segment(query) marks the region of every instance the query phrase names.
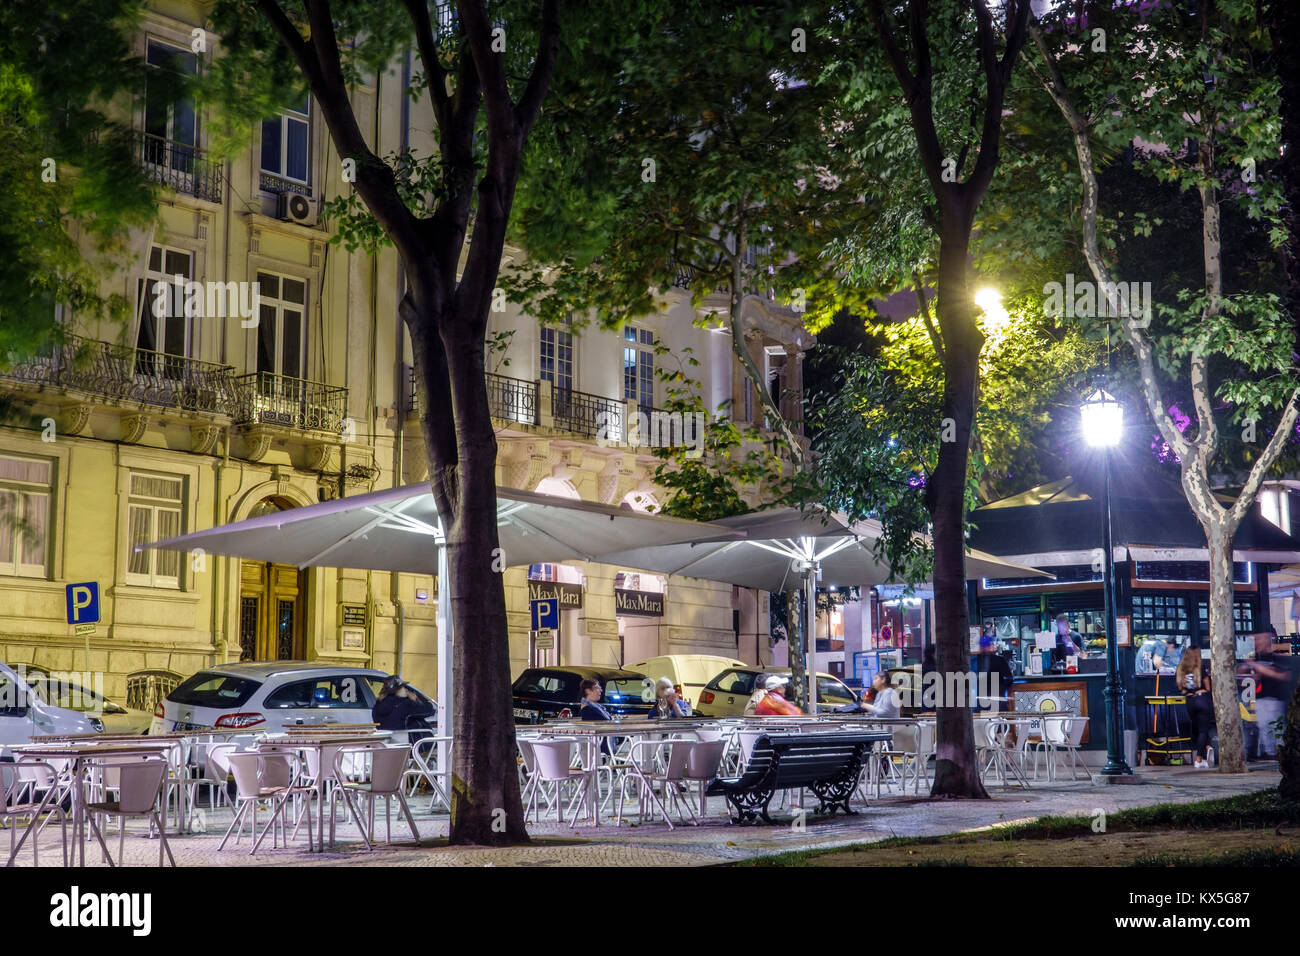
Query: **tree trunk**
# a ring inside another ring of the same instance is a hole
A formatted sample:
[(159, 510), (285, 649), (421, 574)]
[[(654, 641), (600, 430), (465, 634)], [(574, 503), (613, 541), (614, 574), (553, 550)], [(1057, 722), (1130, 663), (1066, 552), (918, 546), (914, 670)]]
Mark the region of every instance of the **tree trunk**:
[(1219, 741), (1218, 770), (1222, 773), (1246, 773), (1244, 746), (1238, 702), (1236, 671), (1236, 646), (1233, 614), (1232, 537), (1221, 522), (1209, 522), (1202, 520), (1208, 542), (1210, 573), (1209, 612), (1212, 686), (1215, 717)]
[[(934, 566), (933, 583), (936, 606), (936, 665), (945, 689), (951, 685), (947, 674), (969, 673), (969, 622), (965, 567), (965, 492), (978, 380), (978, 360), (983, 339), (974, 322), (974, 305), (967, 282), (969, 221), (964, 215), (959, 222), (945, 221), (940, 245), (938, 309), (943, 336), (945, 381), (938, 462), (926, 489), (926, 501), (933, 523)], [(975, 751), (971, 710), (967, 700), (947, 700), (946, 689), (940, 698), (936, 722), (936, 765), (931, 797), (989, 797), (981, 782)]]
[[(454, 736), (450, 840), (453, 844), (506, 845), (528, 842), (518, 784), (514, 726), (512, 717), (509, 640), (499, 548), (495, 470), (497, 446), (491, 419), (484, 371), (485, 349), (478, 322), (436, 321), (407, 301), (403, 311), (412, 334), (421, 399), (422, 421), (432, 488), (444, 525), (454, 638), (451, 663), (457, 692), (451, 723)], [(469, 329), (451, 340), (454, 353), (449, 360), (438, 329)]]

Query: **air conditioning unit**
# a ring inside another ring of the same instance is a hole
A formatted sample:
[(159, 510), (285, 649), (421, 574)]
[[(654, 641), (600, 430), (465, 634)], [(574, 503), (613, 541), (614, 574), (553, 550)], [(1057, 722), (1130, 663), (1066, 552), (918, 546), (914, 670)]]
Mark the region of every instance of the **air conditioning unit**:
[(278, 215), (281, 220), (297, 223), (306, 226), (315, 226), (318, 218), (317, 204), (311, 199), (299, 193), (287, 192), (279, 195)]

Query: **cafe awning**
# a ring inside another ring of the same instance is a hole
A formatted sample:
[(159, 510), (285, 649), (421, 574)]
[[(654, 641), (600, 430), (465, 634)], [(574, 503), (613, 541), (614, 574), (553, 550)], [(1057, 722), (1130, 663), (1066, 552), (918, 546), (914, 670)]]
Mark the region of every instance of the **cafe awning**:
[[(970, 545), (1011, 560), (1041, 567), (1089, 562), (1102, 541), (1102, 516), (1096, 478), (1064, 478), (978, 508), (970, 513)], [(1124, 560), (1124, 550), (1136, 561), (1208, 561), (1205, 534), (1178, 485), (1143, 468), (1115, 468), (1112, 481), (1112, 528), (1117, 560)], [(1234, 537), (1233, 560), (1269, 563), (1300, 562), (1300, 540), (1268, 521), (1255, 507), (1245, 518)]]

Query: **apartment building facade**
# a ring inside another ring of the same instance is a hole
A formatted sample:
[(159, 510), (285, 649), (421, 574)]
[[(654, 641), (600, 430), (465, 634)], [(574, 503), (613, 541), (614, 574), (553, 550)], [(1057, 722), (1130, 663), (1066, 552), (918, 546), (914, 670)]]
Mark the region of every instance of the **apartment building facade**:
[[(403, 280), (395, 251), (348, 253), (319, 214), (322, 202), (348, 188), (323, 123), (308, 98), (262, 124), (245, 153), (220, 159), (207, 150), (210, 117), (194, 104), (146, 94), (128, 106), (140, 163), (161, 189), (156, 226), (133, 237), (134, 254), (104, 284), (136, 304), (127, 328), (60, 311), (67, 343), (0, 365), (0, 386), (26, 414), (0, 430), (0, 659), (50, 670), (103, 672), (108, 696), (147, 710), (173, 684), (206, 665), (243, 659), (307, 659), (380, 667), (431, 689), (436, 671), (434, 552), (428, 575), (295, 567), (218, 556), (139, 550), (152, 540), (344, 496), (428, 479), (411, 378), (411, 348), (397, 311)], [(493, 332), (509, 332), (504, 351), (492, 353), (489, 388), (500, 448), (498, 483), (635, 508), (654, 507), (663, 493), (651, 480), (658, 459), (610, 426), (665, 399), (654, 374), (655, 343), (693, 352), (709, 408), (730, 398), (738, 420), (762, 415), (722, 327), (709, 327), (684, 291), (674, 291), (658, 312), (612, 331), (544, 328), (512, 303), (491, 318)], [(768, 655), (766, 596), (697, 580), (656, 578), (627, 569), (577, 564), (505, 572), (515, 673), (530, 661), (617, 663), (661, 653), (714, 653), (754, 660)], [(413, 67), (409, 55), (353, 91), (354, 108), (376, 154), (430, 149), (433, 120), (407, 91)], [(800, 360), (811, 341), (792, 314), (758, 299), (747, 305), (748, 347), (797, 418)], [(202, 25), (201, 4), (152, 4), (135, 42), (150, 70), (200, 71), (219, 44), (191, 53), (192, 31)], [(566, 592), (558, 644), (541, 650), (530, 645), (529, 596)], [(83, 581), (99, 584), (101, 618), (93, 634), (76, 634), (66, 618), (65, 586)], [(255, 315), (239, 305), (253, 282), (260, 292)]]

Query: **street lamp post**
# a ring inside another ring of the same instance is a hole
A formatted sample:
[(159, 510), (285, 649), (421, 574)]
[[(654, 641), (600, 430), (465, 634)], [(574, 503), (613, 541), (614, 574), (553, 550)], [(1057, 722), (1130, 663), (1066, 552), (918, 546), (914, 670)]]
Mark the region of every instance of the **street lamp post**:
[(1119, 776), (1134, 773), (1125, 761), (1122, 749), (1123, 709), (1125, 694), (1119, 671), (1118, 643), (1116, 639), (1112, 528), (1110, 495), (1111, 489), (1110, 449), (1119, 443), (1123, 428), (1123, 410), (1117, 400), (1102, 388), (1093, 390), (1081, 407), (1082, 428), (1085, 440), (1090, 446), (1101, 449), (1103, 457), (1103, 529), (1104, 607), (1107, 633), (1106, 640), (1107, 669), (1104, 696), (1107, 706), (1107, 762), (1100, 772), (1101, 776)]

